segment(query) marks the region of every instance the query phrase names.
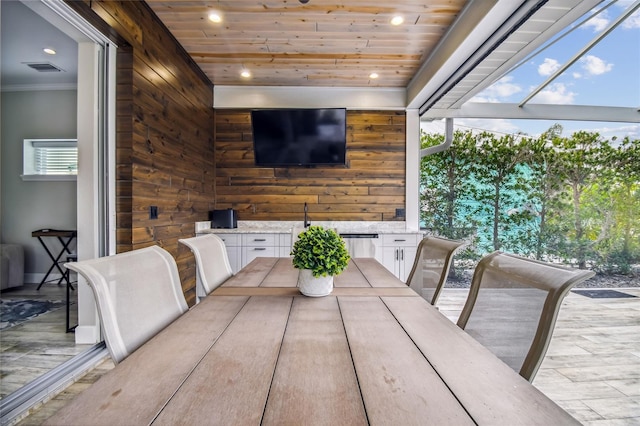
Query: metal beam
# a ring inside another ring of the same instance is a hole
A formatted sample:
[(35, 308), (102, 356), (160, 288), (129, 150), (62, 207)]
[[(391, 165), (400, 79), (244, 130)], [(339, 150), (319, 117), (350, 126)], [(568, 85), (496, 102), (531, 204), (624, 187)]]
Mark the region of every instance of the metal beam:
[(566, 63), (557, 70), (527, 96), (520, 104), (521, 107), (528, 103), (529, 101), (577, 61), (615, 29), (619, 25), (636, 11), (640, 6), (640, 0), (638, 0), (632, 5), (603, 31), (593, 39), (579, 51)]
[(514, 103), (476, 103), (468, 102), (459, 109), (431, 109), (421, 116), (421, 120), (448, 118), (471, 118), (494, 119), (530, 119), (584, 121), (623, 122), (640, 123), (640, 113), (637, 107), (620, 107), (576, 105), (534, 104), (528, 104), (521, 107)]

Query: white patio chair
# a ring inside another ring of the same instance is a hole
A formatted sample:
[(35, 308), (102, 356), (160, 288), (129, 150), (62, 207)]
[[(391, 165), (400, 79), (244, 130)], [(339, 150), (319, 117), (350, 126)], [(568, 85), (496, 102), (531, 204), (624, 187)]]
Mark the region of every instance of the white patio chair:
[(205, 297), (233, 275), (224, 241), (216, 235), (212, 234), (184, 239), (180, 239), (179, 242), (189, 247), (196, 259), (196, 303)]
[(189, 309), (182, 290), (175, 259), (167, 251), (157, 246), (145, 248), (101, 258), (68, 263), (63, 266), (77, 272), (85, 278), (93, 291), (97, 305), (105, 342), (113, 360), (117, 364)]
[(427, 236), (419, 244), (413, 266), (406, 283), (410, 287), (433, 305), (435, 305), (448, 276), (455, 252), (467, 243), (460, 241), (456, 241), (433, 236)]
[(572, 269), (496, 251), (486, 256), (480, 261), (475, 269), (468, 297), (458, 320), (458, 325), (526, 379), (532, 381), (543, 359), (552, 335), (558, 313), (563, 299), (573, 286), (595, 275), (592, 271)]

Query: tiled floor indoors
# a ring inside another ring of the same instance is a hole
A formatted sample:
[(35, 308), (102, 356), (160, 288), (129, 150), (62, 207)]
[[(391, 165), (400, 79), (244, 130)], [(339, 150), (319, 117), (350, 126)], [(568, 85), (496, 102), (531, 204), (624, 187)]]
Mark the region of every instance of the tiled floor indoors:
[[(76, 345), (74, 332), (66, 333), (66, 310), (65, 306), (66, 294), (66, 286), (47, 283), (37, 291), (38, 284), (26, 284), (20, 287), (4, 291), (0, 295), (3, 300), (34, 300), (41, 301), (46, 300), (59, 302), (59, 307), (20, 324), (0, 330), (0, 398), (4, 398), (12, 392), (83, 351), (87, 349), (93, 345)], [(70, 326), (75, 325), (77, 321), (77, 311), (75, 303), (75, 292), (71, 292)]]
[[(572, 293), (567, 296), (562, 306), (552, 341), (544, 361), (534, 381), (535, 385), (585, 425), (640, 425), (640, 287), (615, 290), (624, 294), (638, 297), (592, 298)], [(39, 426), (44, 420), (112, 367), (112, 363), (107, 360), (56, 397), (41, 406), (20, 422), (19, 426)], [(467, 295), (467, 289), (445, 289), (438, 304), (440, 311), (455, 322)]]

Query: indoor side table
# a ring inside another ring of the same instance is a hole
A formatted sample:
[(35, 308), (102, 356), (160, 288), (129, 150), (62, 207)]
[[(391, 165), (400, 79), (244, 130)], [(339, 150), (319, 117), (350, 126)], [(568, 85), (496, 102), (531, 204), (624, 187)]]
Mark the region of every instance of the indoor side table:
[[(52, 261), (52, 264), (37, 288), (38, 291), (46, 281), (55, 267), (60, 272), (61, 277), (56, 284), (60, 285), (64, 279), (69, 287), (71, 285), (65, 270), (62, 269), (60, 261), (64, 254), (73, 255), (69, 247), (71, 243), (77, 236), (77, 230), (65, 230), (41, 229), (32, 232), (32, 237), (37, 237), (41, 244)], [(62, 245), (57, 255), (52, 254), (53, 246), (51, 243), (52, 249), (46, 244), (44, 238), (46, 237), (55, 238)]]

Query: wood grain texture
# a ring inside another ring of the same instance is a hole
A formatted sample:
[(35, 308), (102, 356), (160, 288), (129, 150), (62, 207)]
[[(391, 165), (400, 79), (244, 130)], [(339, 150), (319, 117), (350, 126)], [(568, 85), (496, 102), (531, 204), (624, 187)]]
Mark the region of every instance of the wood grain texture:
[[(346, 298), (339, 298), (339, 304), (347, 336), (370, 424), (389, 424), (406, 425), (439, 424), (474, 425), (472, 419), (467, 415), (455, 396), (439, 378), (437, 374), (402, 329), (393, 316), (378, 297)], [(401, 298), (402, 303), (406, 303), (407, 298)], [(430, 420), (424, 420), (427, 412)], [(414, 299), (425, 304), (419, 297)]]
[[(358, 297), (362, 296), (393, 297), (421, 297), (407, 286), (403, 287), (395, 287), (389, 288), (375, 287), (344, 287), (334, 288), (332, 292), (328, 297), (332, 297), (353, 296)], [(293, 296), (306, 297), (301, 294), (297, 287), (290, 286), (286, 287), (218, 287), (213, 293), (217, 296)]]
[[(424, 59), (428, 56), (465, 4), (464, 0), (405, 0), (388, 5), (372, 0), (354, 0), (347, 2), (312, 1), (306, 4), (270, 0), (256, 1), (245, 0), (216, 2), (212, 5), (191, 1), (147, 0), (151, 7), (215, 84), (234, 85), (247, 84), (239, 75), (241, 69), (245, 67), (252, 71), (251, 84), (259, 86), (301, 86), (406, 87)], [(223, 22), (215, 24), (206, 18), (212, 8), (222, 14)], [(394, 15), (403, 15), (406, 23), (396, 27), (389, 23)], [(368, 75), (375, 70), (381, 77), (373, 80)]]
[[(516, 373), (508, 365), (498, 361), (493, 354), (461, 329), (450, 327), (450, 321), (434, 309), (426, 309), (425, 303), (416, 303), (412, 300), (403, 299), (401, 303), (391, 297), (382, 299), (398, 321), (407, 332), (451, 390), (458, 397), (477, 424), (537, 424), (541, 425), (560, 424), (580, 424), (558, 406), (554, 404), (541, 392)], [(529, 405), (546, 408), (533, 410), (517, 408)], [(425, 323), (433, 326), (424, 327)], [(486, 403), (489, 398), (491, 403)]]
[[(206, 220), (214, 201), (213, 102), (213, 88), (211, 82), (162, 23), (145, 2), (86, 0), (82, 2), (66, 1), (70, 6), (118, 43), (116, 122), (117, 194), (116, 219), (117, 251), (122, 252), (154, 244), (169, 250), (178, 261), (182, 283), (188, 303), (193, 304), (195, 296), (194, 263), (182, 260), (192, 254), (178, 248), (177, 239), (194, 235), (193, 222)], [(158, 207), (158, 220), (149, 219), (149, 209), (152, 205)]]
[(153, 423), (159, 425), (223, 425), (236, 424), (241, 425), (260, 424), (289, 315), (293, 298), (283, 297), (252, 297), (230, 325), (180, 388), (180, 392), (173, 397)]
[[(374, 425), (475, 424), (576, 424), (574, 419), (416, 294), (409, 296), (355, 295), (370, 292), (413, 292), (407, 287), (379, 288), (347, 287), (334, 289), (345, 294), (319, 298), (309, 298), (293, 294), (295, 287), (259, 287), (266, 275), (279, 273), (288, 259), (258, 258), (248, 266), (250, 273), (235, 275), (236, 287), (221, 287), (141, 347), (48, 421), (54, 425), (90, 424), (243, 424), (370, 424)], [(222, 295), (218, 290), (241, 291), (246, 295)], [(242, 277), (251, 281), (251, 286), (242, 286)], [(249, 296), (252, 291), (266, 293)]]
[(396, 217), (396, 209), (405, 208), (405, 113), (401, 111), (347, 111), (347, 167), (339, 166), (308, 168), (261, 168), (254, 165), (250, 112), (246, 110), (215, 110), (216, 209), (233, 208), (238, 210), (238, 220), (301, 220), (304, 202), (308, 204), (310, 220), (384, 221), (405, 219)]
[[(299, 271), (294, 267), (290, 258), (276, 258), (258, 257), (233, 277), (228, 280), (216, 290), (216, 295), (300, 295), (296, 285)], [(347, 267), (342, 273), (334, 278), (334, 290), (332, 295), (337, 296), (347, 295), (396, 296), (413, 296), (417, 295), (374, 259), (370, 258), (352, 258)]]
[(356, 258), (354, 260), (360, 271), (360, 272), (366, 279), (372, 287), (406, 287), (405, 283), (401, 281), (374, 258)]
[(70, 426), (77, 423), (77, 418), (83, 418), (93, 425), (136, 424), (149, 424), (163, 406), (173, 395), (178, 386), (188, 377), (196, 363), (204, 356), (247, 301), (247, 297), (226, 298), (208, 298), (202, 302), (202, 309), (188, 311), (171, 325), (171, 333), (166, 329), (122, 361), (117, 368), (112, 370), (61, 410), (45, 424)]
[(235, 275), (223, 283), (221, 287), (259, 287), (274, 267), (278, 262), (280, 258), (257, 258), (243, 268)]
[(336, 298), (313, 298), (299, 297), (294, 299), (287, 331), (283, 341), (269, 396), (262, 421), (263, 425), (368, 425), (367, 419), (362, 400)]

